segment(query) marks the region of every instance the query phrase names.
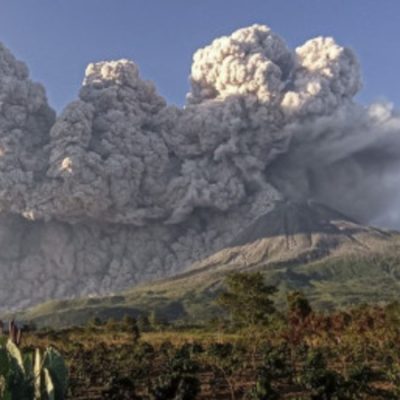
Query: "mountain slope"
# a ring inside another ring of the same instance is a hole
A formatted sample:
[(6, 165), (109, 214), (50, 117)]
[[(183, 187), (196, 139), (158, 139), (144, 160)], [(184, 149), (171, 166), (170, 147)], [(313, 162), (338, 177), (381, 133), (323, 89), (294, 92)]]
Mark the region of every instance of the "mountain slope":
[(266, 265), (276, 263), (287, 263), (294, 264), (305, 263), (332, 255), (349, 254), (365, 255), (374, 252), (379, 252), (398, 237), (397, 233), (360, 225), (339, 213), (319, 204), (311, 202), (303, 203), (282, 202), (277, 205), (274, 210), (260, 217), (249, 226), (242, 230), (229, 247), (193, 265), (190, 270), (206, 268), (213, 266), (218, 267), (222, 265), (230, 268), (237, 264), (243, 264), (248, 267)]
[(225, 275), (232, 271), (262, 271), (269, 283), (280, 287), (277, 302), (282, 305), (286, 291), (296, 289), (303, 289), (315, 306), (322, 308), (343, 306), (368, 301), (389, 301), (397, 298), (400, 285), (400, 233), (360, 225), (339, 213), (324, 206), (312, 202), (304, 203), (281, 202), (274, 210), (262, 216), (240, 232), (230, 246), (193, 265), (186, 272), (171, 278), (146, 284), (114, 296), (66, 301), (50, 302), (19, 314), (20, 319), (34, 319), (37, 323), (58, 326), (83, 323), (89, 316), (118, 317), (128, 313), (136, 315), (146, 311), (155, 310), (171, 319), (183, 318), (208, 319), (217, 312), (213, 300), (220, 289)]

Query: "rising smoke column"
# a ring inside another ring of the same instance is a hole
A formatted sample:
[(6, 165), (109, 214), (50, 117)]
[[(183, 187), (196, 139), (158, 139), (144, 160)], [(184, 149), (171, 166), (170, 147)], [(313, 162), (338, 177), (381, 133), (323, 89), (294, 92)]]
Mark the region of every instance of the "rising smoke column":
[[(29, 81), (27, 68), (0, 46), (0, 145), (2, 153), (0, 160), (0, 272), (5, 279), (0, 282), (0, 301), (6, 307), (29, 305), (46, 299), (112, 292), (148, 279), (164, 277), (180, 271), (195, 261), (230, 244), (242, 228), (273, 208), (275, 203), (283, 199), (302, 201), (317, 199), (365, 222), (382, 217), (389, 203), (384, 198), (396, 198), (399, 164), (399, 116), (389, 105), (375, 104), (365, 108), (352, 100), (361, 87), (359, 64), (353, 52), (340, 46), (331, 38), (315, 38), (293, 51), (266, 26), (255, 25), (218, 39), (195, 53), (190, 78), (191, 89), (184, 108), (171, 107), (157, 92), (153, 84), (141, 79), (138, 68), (132, 61), (124, 60), (94, 63), (88, 66), (78, 99), (67, 106), (57, 120), (47, 104), (44, 88)], [(16, 282), (11, 291), (9, 281)]]
[(46, 162), (47, 155), (44, 146), (48, 141), (49, 131), (55, 120), (55, 112), (48, 106), (44, 88), (40, 85), (32, 82), (29, 78), (28, 70), (25, 64), (16, 60), (9, 50), (0, 44), (0, 208), (7, 212), (18, 212), (25, 207), (29, 201), (31, 192), (47, 167)]

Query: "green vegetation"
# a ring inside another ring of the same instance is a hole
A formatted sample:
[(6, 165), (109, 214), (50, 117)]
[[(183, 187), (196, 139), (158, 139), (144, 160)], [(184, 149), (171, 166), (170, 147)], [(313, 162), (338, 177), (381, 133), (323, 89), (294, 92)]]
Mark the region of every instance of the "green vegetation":
[(17, 329), (13, 321), (11, 321), (9, 327), (9, 338), (2, 337), (0, 341), (0, 398), (6, 400), (64, 400), (67, 391), (68, 375), (67, 369), (63, 359), (60, 353), (52, 347), (47, 347), (43, 353), (40, 349), (30, 350), (22, 353), (19, 347), (21, 340), (21, 330)]
[[(81, 400), (112, 399), (146, 400), (191, 399), (265, 400), (278, 399), (311, 400), (398, 399), (400, 395), (400, 304), (395, 302), (385, 305), (360, 305), (327, 313), (314, 309), (305, 295), (299, 291), (287, 292), (285, 308), (277, 309), (274, 302), (278, 295), (259, 272), (237, 273), (226, 276), (224, 289), (219, 290), (213, 306), (221, 311), (208, 321), (195, 324), (161, 319), (157, 312), (142, 315), (137, 318), (127, 315), (118, 319), (91, 318), (83, 327), (73, 327), (56, 331), (49, 328), (25, 332), (20, 346), (24, 354), (32, 354), (33, 349), (59, 349), (40, 352), (42, 358), (57, 359), (62, 366), (60, 354), (65, 360), (69, 370), (68, 398)], [(55, 386), (59, 382), (65, 382), (65, 368), (61, 368), (62, 374), (56, 374), (50, 362), (44, 364)], [(40, 374), (45, 379), (41, 386), (41, 395), (45, 398), (46, 375)], [(0, 372), (4, 371), (4, 355), (3, 351), (0, 361)], [(10, 336), (21, 339), (21, 335), (15, 328)]]
[(263, 324), (267, 323), (270, 315), (275, 311), (274, 303), (271, 299), (271, 295), (277, 291), (275, 287), (265, 285), (263, 276), (261, 272), (251, 273), (242, 273), (236, 272), (228, 275), (225, 279), (227, 290), (222, 292), (217, 299), (217, 303), (229, 312), (231, 322), (239, 326), (243, 326)]

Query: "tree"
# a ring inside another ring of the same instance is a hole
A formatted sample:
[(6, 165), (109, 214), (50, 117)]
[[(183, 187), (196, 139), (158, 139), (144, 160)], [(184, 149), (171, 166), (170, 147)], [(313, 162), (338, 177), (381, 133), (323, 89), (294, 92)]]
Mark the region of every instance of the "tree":
[(292, 346), (296, 346), (300, 344), (303, 340), (307, 332), (306, 332), (309, 327), (310, 317), (312, 314), (312, 309), (307, 299), (303, 293), (299, 291), (293, 291), (295, 292), (290, 292), (287, 296), (288, 311), (287, 315), (288, 321), (288, 330), (286, 336), (286, 338)]
[(310, 392), (310, 399), (315, 400), (347, 399), (348, 397), (342, 392), (344, 388), (344, 378), (334, 371), (329, 369), (328, 368), (326, 360), (323, 354), (318, 348), (308, 353), (302, 370), (300, 373), (300, 381), (304, 386), (304, 388)]
[(295, 318), (299, 321), (303, 321), (311, 314), (312, 310), (308, 300), (302, 292), (298, 291), (293, 291), (295, 292), (290, 292), (287, 296), (288, 310), (288, 314), (289, 318)]
[(124, 331), (132, 335), (133, 341), (137, 342), (140, 337), (140, 332), (138, 326), (137, 320), (129, 315), (125, 315), (122, 320), (122, 327)]
[(278, 290), (272, 286), (265, 285), (263, 274), (260, 272), (247, 273), (249, 272), (235, 272), (228, 275), (225, 280), (226, 290), (219, 295), (217, 302), (220, 306), (230, 314), (231, 321), (238, 326), (260, 325), (267, 323), (270, 315), (275, 312), (274, 304), (270, 297), (273, 294)]
[(150, 330), (151, 329), (151, 325), (149, 319), (149, 317), (145, 314), (140, 314), (137, 321), (138, 327), (141, 332), (146, 332)]

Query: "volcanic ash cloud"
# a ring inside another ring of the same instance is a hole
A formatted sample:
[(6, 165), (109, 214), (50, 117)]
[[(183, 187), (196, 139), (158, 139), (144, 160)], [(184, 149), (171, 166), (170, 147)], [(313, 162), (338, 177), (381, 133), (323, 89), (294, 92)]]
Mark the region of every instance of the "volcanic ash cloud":
[(14, 308), (33, 304), (46, 299), (112, 292), (145, 280), (167, 276), (182, 270), (193, 262), (229, 244), (242, 229), (283, 199), (302, 201), (310, 199), (321, 201), (363, 222), (388, 218), (395, 210), (391, 205), (398, 196), (400, 118), (389, 104), (359, 105), (352, 99), (361, 87), (359, 64), (353, 52), (340, 46), (331, 38), (314, 38), (293, 51), (266, 26), (255, 25), (218, 39), (195, 53), (190, 76), (191, 89), (184, 109), (168, 105), (151, 83), (141, 79), (137, 65), (128, 60), (95, 63), (89, 65), (77, 100), (68, 105), (58, 118), (48, 105), (43, 87), (30, 81), (26, 66), (15, 59), (5, 47), (0, 46), (0, 273), (0, 301), (4, 308)]

